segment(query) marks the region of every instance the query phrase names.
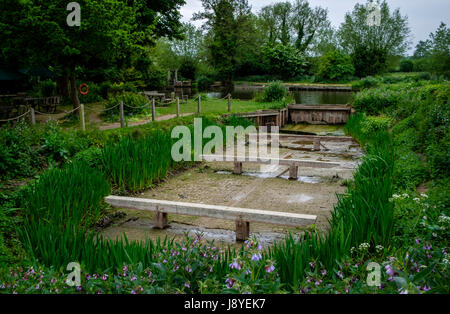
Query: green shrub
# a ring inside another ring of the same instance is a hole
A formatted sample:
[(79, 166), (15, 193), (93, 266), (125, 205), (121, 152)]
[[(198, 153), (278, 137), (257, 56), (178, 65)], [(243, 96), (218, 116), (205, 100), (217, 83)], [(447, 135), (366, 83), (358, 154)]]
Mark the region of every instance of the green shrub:
[(79, 95), (80, 101), (81, 103), (86, 104), (92, 103), (99, 102), (106, 98), (107, 97), (104, 98), (102, 94), (101, 86), (92, 82), (87, 82), (89, 90), (87, 95)]
[(198, 88), (201, 90), (205, 90), (209, 89), (209, 88), (213, 83), (214, 85), (215, 80), (213, 78), (206, 76), (200, 76), (197, 78)]
[(413, 72), (414, 70), (414, 62), (410, 60), (406, 59), (403, 59), (400, 63), (400, 71), (403, 72)]
[(294, 47), (290, 45), (284, 45), (280, 43), (273, 46), (268, 46), (264, 47), (264, 61), (268, 70), (270, 74), (278, 75), (285, 79), (296, 77), (305, 73), (305, 69), (307, 65), (307, 61), (302, 53)]
[(393, 124), (393, 120), (391, 118), (384, 116), (380, 116), (376, 117), (374, 116), (370, 116), (365, 118), (361, 125), (361, 131), (363, 134), (368, 136), (373, 133), (382, 132), (388, 131), (389, 127)]
[(334, 50), (328, 52), (321, 57), (319, 62), (318, 71), (318, 76), (325, 80), (337, 81), (346, 79), (350, 77), (354, 74), (354, 68), (352, 62), (351, 57), (338, 50)]
[(39, 84), (39, 97), (48, 97), (55, 96), (56, 94), (56, 82), (54, 82), (50, 80), (46, 80), (44, 81), (40, 81)]
[(0, 179), (12, 179), (20, 177), (24, 177), (33, 176), (41, 166), (41, 160), (39, 152), (40, 140), (42, 133), (40, 129), (32, 128), (26, 122), (21, 122), (12, 127), (4, 126), (0, 128)]
[(284, 85), (281, 81), (276, 81), (268, 84), (264, 89), (263, 97), (263, 101), (268, 102), (282, 101), (286, 96), (287, 95), (287, 91), (285, 86)]
[[(130, 115), (143, 113), (146, 109), (151, 108), (145, 95), (131, 92), (127, 92), (120, 94), (111, 96), (105, 105), (105, 115), (110, 116), (119, 114), (120, 110), (118, 104), (123, 100), (124, 106), (124, 111), (125, 115)], [(110, 109), (114, 107), (114, 109)]]
[(376, 115), (385, 112), (385, 109), (392, 107), (396, 107), (401, 102), (404, 95), (401, 90), (393, 90), (388, 87), (383, 86), (383, 87), (376, 89), (366, 89), (355, 95), (353, 99), (353, 105), (358, 112), (364, 112), (370, 115)]
[(371, 76), (369, 76), (352, 83), (352, 88), (355, 90), (360, 90), (374, 87), (379, 85), (380, 84), (379, 80)]
[(82, 151), (78, 153), (73, 157), (73, 161), (79, 163), (83, 163), (92, 168), (96, 169), (100, 169), (102, 165), (102, 150), (95, 146), (93, 146), (88, 149)]

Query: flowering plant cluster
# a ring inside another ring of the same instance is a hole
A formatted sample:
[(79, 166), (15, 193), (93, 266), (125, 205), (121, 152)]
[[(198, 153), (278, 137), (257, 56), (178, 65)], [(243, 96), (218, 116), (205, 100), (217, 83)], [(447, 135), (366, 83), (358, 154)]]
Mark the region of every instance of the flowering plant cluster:
[(144, 269), (143, 264), (131, 265), (125, 265), (115, 271), (109, 271), (94, 273), (81, 272), (81, 285), (76, 287), (69, 286), (66, 282), (68, 274), (62, 269), (58, 270), (35, 265), (0, 271), (0, 292), (18, 294), (38, 293), (43, 294), (57, 293), (122, 294), (192, 293), (265, 293), (278, 291), (280, 285), (273, 262), (263, 258), (264, 253), (256, 239), (249, 240), (239, 253), (232, 258), (228, 259), (224, 251), (216, 247), (213, 242), (204, 242), (200, 233), (193, 237), (187, 236), (182, 242), (163, 248), (153, 256), (154, 262), (150, 267)]
[(253, 294), (258, 293), (275, 293), (280, 292), (280, 280), (273, 261), (268, 258), (257, 238), (253, 237), (245, 242), (245, 246), (238, 256), (232, 260), (232, 261), (229, 265), (230, 270), (226, 277), (226, 291), (232, 293), (249, 293)]

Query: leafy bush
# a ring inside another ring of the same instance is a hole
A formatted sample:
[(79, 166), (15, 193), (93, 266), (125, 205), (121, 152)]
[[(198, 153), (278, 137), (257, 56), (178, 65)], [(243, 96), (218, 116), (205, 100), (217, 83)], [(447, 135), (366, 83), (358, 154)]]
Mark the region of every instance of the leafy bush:
[(285, 98), (287, 94), (287, 90), (283, 83), (280, 81), (276, 81), (268, 84), (264, 89), (263, 97), (263, 101), (268, 102), (281, 101)]
[(407, 59), (403, 59), (400, 63), (400, 71), (403, 72), (413, 72), (414, 70), (414, 65), (413, 61)]
[(360, 81), (355, 82), (352, 84), (352, 88), (355, 90), (360, 90), (374, 87), (379, 85), (380, 84), (379, 80), (371, 76), (368, 76), (364, 78), (359, 80)]
[(338, 50), (332, 50), (323, 55), (320, 59), (318, 69), (318, 73), (319, 77), (325, 80), (329, 80), (333, 81), (342, 80), (347, 78), (353, 75), (355, 70), (352, 63), (350, 56), (346, 55), (342, 52)]
[(39, 97), (48, 97), (55, 96), (56, 94), (56, 82), (54, 82), (50, 80), (39, 81)]
[[(151, 108), (145, 95), (132, 92), (127, 92), (120, 94), (111, 96), (105, 105), (106, 112), (104, 114), (108, 116), (120, 114), (120, 109), (118, 105), (122, 100), (124, 104), (124, 111), (125, 115), (129, 115), (138, 114), (144, 112), (146, 109)], [(114, 107), (114, 109), (110, 109)]]
[(41, 133), (33, 129), (25, 122), (17, 123), (13, 128), (6, 126), (0, 127), (0, 179), (11, 179), (21, 177), (33, 176), (41, 165), (41, 161), (39, 153), (39, 148)]
[(307, 63), (305, 58), (302, 53), (295, 48), (290, 45), (277, 44), (274, 46), (266, 46), (264, 49), (264, 58), (268, 71), (273, 74), (280, 75), (282, 78), (286, 79), (298, 76), (304, 74), (306, 65)]
[(73, 159), (74, 162), (83, 163), (92, 168), (96, 169), (100, 169), (102, 165), (102, 150), (95, 146), (93, 146), (88, 149), (80, 152), (75, 155)]
[(401, 102), (404, 95), (400, 90), (394, 90), (384, 86), (378, 89), (366, 89), (355, 95), (353, 99), (353, 105), (357, 111), (366, 113), (371, 115), (375, 115), (384, 112), (386, 108), (392, 107), (396, 107)]
[(393, 120), (391, 118), (384, 116), (380, 116), (376, 117), (374, 116), (370, 116), (365, 118), (361, 125), (361, 132), (367, 136), (374, 133), (388, 131), (389, 127), (393, 124)]
[(88, 84), (89, 91), (87, 95), (79, 95), (80, 101), (81, 103), (86, 104), (98, 102), (102, 101), (102, 100), (107, 98), (107, 94), (104, 98), (102, 94), (102, 89), (101, 85), (96, 84), (92, 82), (88, 82), (87, 84)]
[(201, 76), (197, 78), (198, 88), (201, 90), (207, 90), (213, 83), (214, 85), (215, 80), (210, 77), (206, 76)]
[(388, 59), (387, 51), (380, 49), (367, 47), (363, 46), (358, 46), (355, 50), (352, 55), (352, 59), (355, 70), (355, 74), (359, 77), (364, 77), (372, 75), (376, 75), (382, 73), (386, 68), (387, 59)]

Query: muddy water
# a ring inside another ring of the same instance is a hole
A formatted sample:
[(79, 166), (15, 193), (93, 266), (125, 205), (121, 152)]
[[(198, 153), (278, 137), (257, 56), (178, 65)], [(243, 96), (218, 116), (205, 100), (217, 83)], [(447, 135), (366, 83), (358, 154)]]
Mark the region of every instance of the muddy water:
[[(352, 143), (324, 143), (328, 151), (312, 152), (310, 143), (297, 143), (293, 142), (282, 142), (282, 144), (293, 148), (280, 148), (280, 157), (289, 156), (296, 159), (321, 160), (341, 163), (340, 167), (329, 169), (299, 168), (299, 178), (296, 182), (288, 180), (288, 167), (275, 165), (263, 166), (243, 163), (243, 175), (232, 175), (233, 163), (226, 162), (204, 163), (198, 167), (183, 172), (169, 178), (159, 186), (138, 196), (144, 198), (247, 208), (317, 215), (316, 227), (322, 230), (327, 230), (331, 211), (337, 201), (336, 193), (343, 193), (347, 190), (342, 184), (344, 179), (351, 179), (362, 155), (361, 150)], [(153, 230), (152, 212), (126, 210), (127, 215), (124, 220), (103, 231), (104, 235), (113, 239), (121, 236), (125, 233), (130, 240), (154, 239), (167, 236), (179, 239), (183, 237), (185, 232), (203, 232), (206, 240), (215, 240), (218, 245), (235, 245), (235, 222), (208, 218), (176, 215), (169, 215), (170, 228), (166, 230)], [(283, 238), (288, 232), (302, 233), (305, 229), (263, 224), (251, 223), (251, 233), (257, 235), (266, 246)], [(305, 150), (294, 150), (299, 147)]]

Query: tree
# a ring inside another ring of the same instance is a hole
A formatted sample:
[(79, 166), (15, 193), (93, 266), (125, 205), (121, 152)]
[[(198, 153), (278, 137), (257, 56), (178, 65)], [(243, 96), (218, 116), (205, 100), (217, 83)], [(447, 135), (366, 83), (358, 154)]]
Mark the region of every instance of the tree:
[(354, 69), (351, 57), (339, 50), (334, 50), (328, 52), (321, 57), (319, 62), (318, 73), (319, 77), (326, 80), (332, 80), (330, 81), (341, 80), (349, 77), (354, 74)]
[(197, 29), (193, 24), (188, 23), (184, 23), (181, 30), (183, 35), (183, 39), (177, 39), (170, 42), (173, 50), (176, 55), (196, 60), (199, 58), (200, 50), (203, 43), (203, 35), (201, 29)]
[(442, 22), (435, 33), (430, 34), (430, 40), (432, 41), (431, 60), (431, 67), (432, 71), (438, 74), (443, 74), (449, 77), (450, 75), (450, 29)]
[[(153, 43), (154, 39), (164, 34), (175, 37), (178, 31), (174, 12), (185, 0), (164, 0), (150, 1), (138, 0), (130, 2), (115, 0), (87, 0), (79, 1), (81, 6), (81, 26), (69, 27), (66, 22), (68, 11), (66, 10), (67, 2), (62, 0), (45, 1), (41, 0), (27, 1), (3, 0), (1, 6), (0, 41), (2, 45), (2, 57), (8, 57), (17, 60), (17, 64), (28, 66), (37, 66), (52, 67), (65, 77), (70, 77), (71, 95), (74, 108), (79, 107), (79, 102), (76, 83), (76, 72), (79, 67), (85, 67), (90, 68), (94, 66), (115, 64), (119, 68), (129, 63), (133, 55), (145, 51), (145, 46)], [(169, 17), (159, 18), (159, 12), (167, 13)], [(18, 51), (11, 47), (27, 47), (23, 51)]]
[[(392, 14), (386, 1), (379, 0), (375, 2), (369, 0), (366, 5), (360, 4), (356, 4), (352, 12), (346, 14), (344, 23), (341, 26), (338, 33), (340, 40), (340, 44), (347, 53), (352, 55), (356, 74), (359, 76), (372, 75), (383, 71), (386, 66), (387, 57), (391, 55), (402, 55), (407, 49), (409, 44), (408, 39), (410, 32), (408, 25), (407, 17), (401, 15), (399, 9), (394, 10)], [(371, 3), (376, 3), (380, 9), (380, 22), (379, 26), (368, 23), (368, 19), (372, 12), (369, 5)]]
[(419, 41), (414, 54), (416, 70), (427, 71), (433, 72), (439, 74), (443, 74), (450, 77), (450, 30), (442, 21), (436, 32), (429, 35), (429, 39), (423, 41)]
[(208, 32), (207, 39), (207, 43), (211, 59), (213, 65), (219, 73), (220, 78), (226, 82), (230, 83), (236, 68), (237, 62), (237, 53), (239, 40), (251, 16), (251, 10), (247, 0), (202, 0), (202, 3), (204, 11), (194, 14), (194, 20), (206, 20), (204, 26)]
[(417, 59), (422, 58), (428, 57), (431, 55), (432, 45), (432, 41), (428, 39), (424, 41), (418, 41), (420, 42), (416, 45), (416, 49), (413, 56)]
[(291, 36), (290, 32), (292, 23), (291, 16), (292, 8), (292, 4), (289, 2), (280, 2), (282, 3), (277, 3), (273, 6), (273, 10), (277, 23), (277, 27), (279, 30), (279, 39), (282, 45), (286, 45), (290, 44)]
[(320, 7), (311, 8), (307, 0), (296, 0), (293, 10), (292, 24), (296, 34), (295, 45), (298, 50), (303, 52), (307, 50), (313, 42), (314, 38), (321, 37), (331, 28), (331, 24), (328, 18), (328, 11)]
[(403, 72), (413, 72), (414, 70), (414, 65), (413, 61), (412, 61), (408, 59), (402, 59), (400, 63), (400, 71)]
[(264, 52), (266, 66), (271, 74), (279, 75), (281, 78), (286, 79), (293, 78), (298, 76), (304, 74), (305, 69), (306, 65), (306, 61), (304, 55), (294, 47), (288, 45), (284, 45), (280, 43), (273, 46), (266, 46)]
[(332, 34), (331, 25), (328, 19), (328, 14), (327, 10), (320, 7), (312, 8), (307, 0), (296, 0), (294, 4), (290, 2), (282, 2), (266, 6), (262, 8), (259, 14), (259, 19), (267, 38), (266, 43), (273, 45), (278, 42), (284, 45), (294, 45), (298, 51), (305, 52), (314, 45), (318, 46), (321, 42), (320, 38), (325, 37), (329, 40), (329, 35)]

